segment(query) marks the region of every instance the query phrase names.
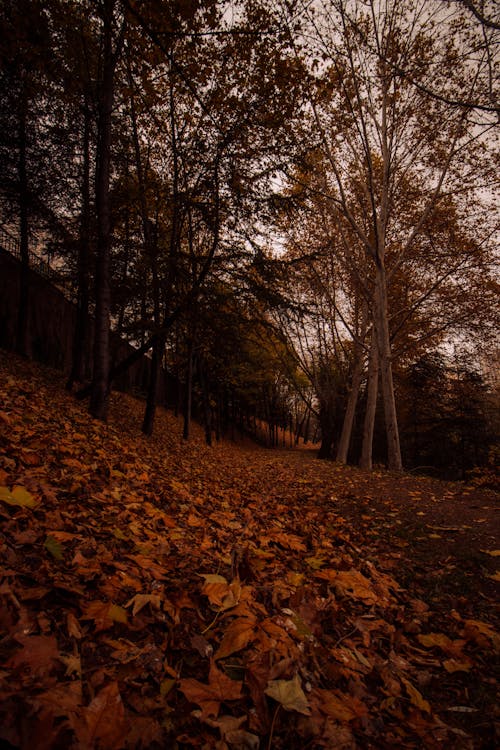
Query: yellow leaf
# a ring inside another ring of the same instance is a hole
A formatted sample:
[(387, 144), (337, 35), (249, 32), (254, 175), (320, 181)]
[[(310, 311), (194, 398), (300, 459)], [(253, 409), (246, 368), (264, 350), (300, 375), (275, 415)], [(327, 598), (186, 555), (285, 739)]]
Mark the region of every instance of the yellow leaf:
[(290, 680), (270, 680), (265, 690), (265, 694), (277, 701), (286, 711), (294, 711), (309, 716), (311, 713), (305, 694), (302, 689), (299, 677), (296, 675)]
[(487, 577), (495, 581), (500, 582), (500, 571), (498, 571), (494, 574), (488, 575)]
[(493, 557), (500, 557), (500, 550), (479, 550), (483, 553)]
[(15, 486), (11, 492), (8, 487), (2, 486), (0, 489), (0, 500), (10, 505), (33, 508), (36, 507), (37, 503), (33, 496), (23, 486)]

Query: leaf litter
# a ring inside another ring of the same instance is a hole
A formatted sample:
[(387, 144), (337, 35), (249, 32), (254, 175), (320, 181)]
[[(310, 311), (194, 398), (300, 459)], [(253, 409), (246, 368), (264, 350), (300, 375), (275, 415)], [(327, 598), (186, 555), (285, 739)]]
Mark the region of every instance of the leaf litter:
[[(314, 460), (310, 451), (270, 451), (228, 441), (207, 449), (200, 433), (188, 445), (179, 440), (180, 426), (173, 416), (160, 410), (153, 439), (138, 434), (142, 404), (128, 396), (114, 394), (109, 425), (90, 420), (84, 408), (64, 393), (61, 379), (45, 369), (2, 354), (0, 362), (0, 410), (4, 427), (0, 445), (0, 514), (2, 522), (0, 681), (0, 738), (7, 747), (34, 748), (333, 748), (488, 748), (498, 741), (497, 677), (493, 665), (500, 646), (492, 589), (498, 544), (482, 511), (480, 529), (435, 515), (439, 494), (448, 504), (458, 500), (453, 486), (356, 470)], [(438, 558), (423, 524), (419, 537), (419, 514), (425, 514), (425, 524), (465, 529), (465, 545), (475, 540), (480, 567), (474, 586), (464, 590), (461, 576), (472, 575), (451, 545)], [(494, 507), (494, 497), (482, 497), (482, 510)], [(470, 509), (471, 525), (478, 506)]]

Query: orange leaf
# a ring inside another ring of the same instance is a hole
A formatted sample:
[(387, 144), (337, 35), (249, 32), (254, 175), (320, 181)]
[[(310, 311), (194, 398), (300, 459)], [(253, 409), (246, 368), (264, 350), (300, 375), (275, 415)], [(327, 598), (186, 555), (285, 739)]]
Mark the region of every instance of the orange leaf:
[(127, 608), (133, 605), (132, 614), (134, 616), (144, 608), (148, 603), (155, 609), (159, 610), (161, 605), (161, 599), (159, 595), (137, 594), (129, 600), (125, 606)]
[(444, 661), (443, 665), (446, 671), (450, 673), (453, 673), (461, 671), (466, 672), (470, 671), (473, 664), (472, 660), (467, 657), (462, 657), (461, 661), (454, 659), (449, 659)]
[(357, 698), (349, 695), (340, 693), (339, 691), (317, 690), (316, 693), (320, 698), (320, 710), (327, 716), (337, 721), (348, 722), (356, 718), (366, 715), (368, 711), (366, 706)]
[(405, 678), (401, 676), (401, 681), (405, 687), (409, 697), (412, 704), (423, 711), (427, 713), (431, 712), (430, 704), (425, 700), (417, 689)]
[(492, 626), (485, 622), (469, 619), (464, 622), (464, 629), (462, 633), (467, 640), (474, 640), (480, 647), (488, 648), (491, 644), (496, 651), (500, 651), (500, 636), (498, 633)]
[(95, 621), (97, 630), (103, 630), (112, 626), (114, 622), (119, 622), (123, 624), (127, 624), (127, 612), (121, 607), (110, 602), (94, 601), (88, 604), (82, 617), (84, 619), (90, 619)]
[(451, 656), (462, 656), (462, 650), (466, 640), (451, 640), (449, 637), (442, 633), (430, 633), (428, 634), (421, 634), (417, 636), (418, 639), (421, 644), (428, 648), (439, 647), (442, 651)]
[(231, 623), (224, 634), (219, 648), (214, 657), (216, 660), (224, 658), (245, 648), (255, 637), (255, 629), (256, 619), (240, 618)]
[(326, 580), (334, 584), (335, 588), (339, 591), (341, 595), (348, 596), (362, 600), (368, 604), (374, 604), (378, 602), (379, 598), (373, 589), (371, 581), (358, 571), (354, 569), (347, 571), (338, 571), (329, 569), (317, 572), (315, 577)]
[(214, 661), (211, 661), (209, 676), (209, 684), (202, 683), (192, 678), (180, 679), (179, 688), (190, 702), (195, 703), (201, 707), (203, 719), (209, 716), (217, 716), (221, 703), (226, 701), (237, 700), (242, 697), (242, 682), (233, 681), (223, 672), (218, 669)]

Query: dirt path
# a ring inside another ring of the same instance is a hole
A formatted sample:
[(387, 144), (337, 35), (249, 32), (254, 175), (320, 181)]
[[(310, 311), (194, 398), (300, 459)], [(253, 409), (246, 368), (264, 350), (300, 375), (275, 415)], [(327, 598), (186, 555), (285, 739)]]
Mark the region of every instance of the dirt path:
[(352, 467), (340, 467), (317, 459), (313, 451), (283, 451), (264, 453), (260, 461), (255, 461), (255, 452), (249, 450), (256, 486), (266, 485), (270, 476), (279, 476), (279, 497), (293, 499), (294, 503), (315, 496), (319, 504), (328, 503), (347, 521), (352, 539), (371, 557), (384, 561), (384, 567), (390, 568), (399, 581), (419, 587), (423, 596), (439, 597), (453, 610), (460, 603), (470, 616), (484, 614), (500, 618), (498, 599), (500, 576), (500, 494), (488, 489), (477, 488), (460, 483), (449, 483), (407, 474), (399, 475), (383, 471), (368, 473)]

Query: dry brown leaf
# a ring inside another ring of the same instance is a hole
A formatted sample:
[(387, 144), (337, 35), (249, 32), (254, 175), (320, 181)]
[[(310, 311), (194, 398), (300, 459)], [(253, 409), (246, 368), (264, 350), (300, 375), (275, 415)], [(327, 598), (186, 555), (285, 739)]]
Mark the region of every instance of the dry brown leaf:
[(304, 715), (309, 716), (311, 712), (306, 696), (301, 686), (300, 678), (296, 674), (291, 680), (273, 680), (269, 681), (265, 690), (265, 694), (277, 701), (286, 711), (294, 711)]

